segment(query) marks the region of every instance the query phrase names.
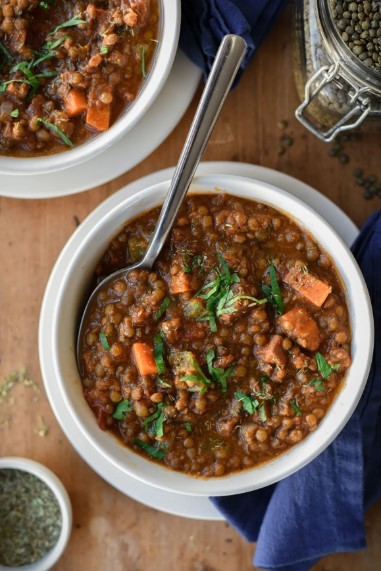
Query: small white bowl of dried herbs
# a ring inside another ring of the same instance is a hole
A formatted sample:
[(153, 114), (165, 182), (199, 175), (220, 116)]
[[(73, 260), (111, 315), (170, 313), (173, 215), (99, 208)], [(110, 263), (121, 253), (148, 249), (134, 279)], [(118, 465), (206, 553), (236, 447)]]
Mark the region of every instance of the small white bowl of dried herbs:
[(64, 552), (70, 536), (72, 525), (72, 510), (69, 497), (61, 481), (47, 468), (41, 464), (29, 459), (16, 457), (0, 458), (0, 571), (47, 571), (52, 568)]

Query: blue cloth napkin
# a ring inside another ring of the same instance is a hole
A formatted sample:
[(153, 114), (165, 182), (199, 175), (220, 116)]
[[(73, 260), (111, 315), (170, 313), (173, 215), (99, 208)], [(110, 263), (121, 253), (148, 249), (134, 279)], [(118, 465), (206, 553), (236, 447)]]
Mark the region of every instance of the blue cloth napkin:
[(246, 68), (255, 51), (260, 45), (269, 29), (271, 24), (285, 0), (182, 0), (182, 19), (180, 41), (180, 45), (191, 60), (203, 70), (205, 77), (209, 73), (222, 38), (227, 34), (232, 33), (242, 36), (248, 45), (248, 50), (241, 67), (242, 70)]
[(366, 388), (353, 416), (333, 443), (317, 458), (298, 472), (276, 484), (250, 493), (211, 499), (225, 517), (248, 541), (257, 542), (254, 562), (256, 566), (267, 570), (288, 571), (307, 571), (325, 554), (358, 550), (366, 547), (364, 513), (381, 495), (381, 302), (381, 212), (377, 212), (370, 217), (353, 246), (352, 251), (364, 275), (372, 301), (375, 323), (375, 346), (372, 366)]

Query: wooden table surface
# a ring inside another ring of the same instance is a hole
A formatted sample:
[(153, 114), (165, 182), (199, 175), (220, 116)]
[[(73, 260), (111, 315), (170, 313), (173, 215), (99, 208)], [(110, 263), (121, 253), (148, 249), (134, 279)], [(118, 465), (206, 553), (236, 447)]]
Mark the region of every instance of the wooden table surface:
[[(83, 193), (64, 198), (30, 201), (0, 198), (0, 217), (1, 272), (0, 277), (0, 379), (24, 365), (41, 386), (38, 402), (33, 401), (31, 389), (16, 386), (12, 394), (13, 404), (0, 405), (0, 456), (15, 455), (31, 457), (47, 465), (62, 479), (71, 497), (74, 513), (73, 533), (67, 550), (54, 570), (59, 571), (166, 571), (173, 568), (177, 571), (250, 571), (254, 545), (246, 543), (228, 524), (193, 521), (160, 513), (137, 503), (114, 489), (90, 469), (74, 450), (58, 426), (43, 390), (38, 361), (37, 338), (38, 321), (41, 299), (54, 262), (65, 243), (75, 230), (77, 217), (81, 221), (102, 201), (124, 185), (144, 175), (175, 164), (196, 107), (199, 93), (175, 130), (159, 148), (134, 169), (110, 183)], [(328, 156), (329, 146), (320, 142), (302, 128), (292, 116), (298, 102), (292, 74), (292, 47), (290, 35), (290, 15), (287, 11), (279, 20), (247, 71), (238, 87), (229, 97), (204, 156), (205, 160), (243, 161), (278, 169), (310, 184), (332, 199), (359, 225), (380, 205), (378, 198), (372, 201), (363, 200), (361, 189), (354, 184), (352, 170), (359, 165), (368, 173), (381, 175), (379, 158), (380, 140), (376, 134), (363, 134), (361, 141), (348, 143), (346, 150), (351, 159), (348, 165)], [(325, 557), (316, 565), (315, 571), (364, 571), (380, 570), (381, 550), (381, 502), (366, 517), (368, 548), (363, 552)], [(283, 155), (278, 155), (279, 140), (285, 131), (294, 141)], [(44, 438), (36, 434), (40, 414), (49, 426), (49, 433)], [(283, 132), (277, 122), (286, 119), (290, 126)], [(9, 428), (2, 422), (10, 413), (12, 417)]]

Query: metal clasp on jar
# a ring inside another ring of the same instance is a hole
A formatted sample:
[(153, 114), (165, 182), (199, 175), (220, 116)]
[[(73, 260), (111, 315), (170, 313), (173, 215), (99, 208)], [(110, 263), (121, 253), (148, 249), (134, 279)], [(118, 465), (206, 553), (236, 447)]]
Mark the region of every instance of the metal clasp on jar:
[[(341, 72), (340, 62), (337, 62), (330, 66), (322, 66), (307, 82), (305, 88), (305, 96), (304, 100), (295, 112), (296, 118), (310, 131), (322, 141), (329, 142), (333, 140), (338, 133), (352, 129), (360, 125), (367, 116), (371, 110), (370, 99), (367, 88), (359, 88), (348, 82)], [(348, 99), (351, 106), (350, 110), (330, 128), (326, 131), (322, 130), (307, 117), (304, 112), (313, 100), (329, 82), (334, 82), (342, 88), (346, 83), (349, 86)], [(357, 118), (350, 122), (353, 117)], [(318, 82), (315, 88), (313, 85)]]

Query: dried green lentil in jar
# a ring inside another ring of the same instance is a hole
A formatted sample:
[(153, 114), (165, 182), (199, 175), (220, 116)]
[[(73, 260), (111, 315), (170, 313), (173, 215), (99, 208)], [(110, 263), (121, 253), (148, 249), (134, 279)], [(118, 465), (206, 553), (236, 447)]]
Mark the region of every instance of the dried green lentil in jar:
[(381, 3), (375, 0), (358, 0), (349, 2), (341, 0), (330, 0), (331, 13), (336, 26), (343, 41), (360, 61), (368, 67), (376, 72), (381, 73)]

